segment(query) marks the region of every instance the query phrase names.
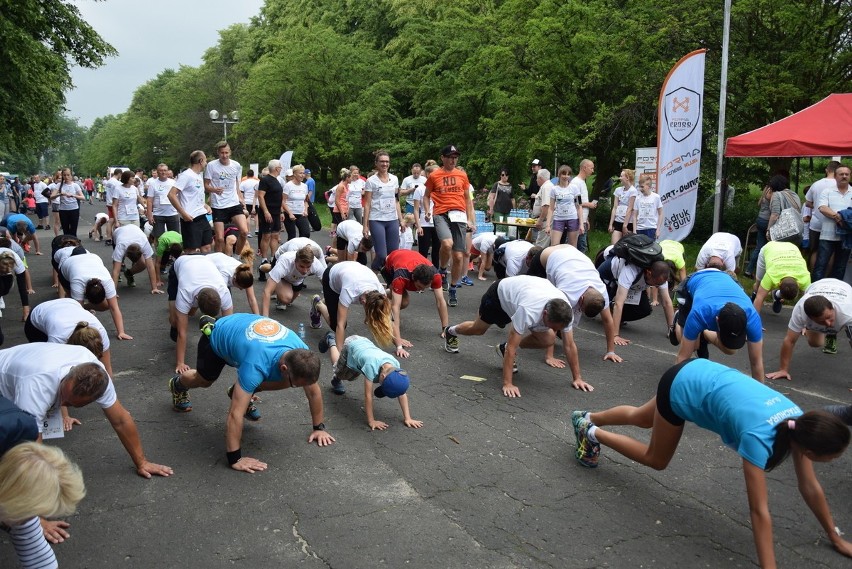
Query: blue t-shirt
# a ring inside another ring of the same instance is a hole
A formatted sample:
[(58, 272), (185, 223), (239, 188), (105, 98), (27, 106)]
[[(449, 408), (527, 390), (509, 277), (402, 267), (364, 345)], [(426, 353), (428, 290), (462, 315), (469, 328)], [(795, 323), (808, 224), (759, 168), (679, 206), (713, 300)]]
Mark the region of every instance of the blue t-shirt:
[(741, 457), (763, 470), (771, 455), (775, 436), (775, 427), (782, 421), (802, 415), (803, 411), (794, 403), (782, 394), (736, 370), (705, 359), (694, 359), (682, 367), (673, 381), (670, 392), (671, 409), (681, 418), (719, 435), (725, 444), (736, 451)]
[(26, 215), (18, 213), (12, 213), (7, 215), (0, 221), (0, 225), (7, 228), (10, 232), (14, 233), (16, 230), (16, 224), (20, 221), (24, 221), (27, 225), (27, 231), (30, 233), (35, 233), (36, 229), (34, 224), (32, 222)]
[(391, 355), (377, 347), (373, 342), (366, 338), (357, 336), (352, 338), (346, 343), (347, 348), (346, 365), (350, 369), (361, 372), (369, 381), (375, 383), (379, 376), (382, 366), (387, 363), (391, 363), (395, 368), (399, 369), (399, 361)]
[(743, 308), (747, 317), (746, 336), (748, 342), (757, 342), (762, 340), (762, 323), (760, 317), (749, 298), (738, 284), (728, 274), (715, 269), (704, 269), (691, 275), (686, 284), (686, 289), (692, 298), (692, 306), (686, 320), (683, 332), (684, 337), (691, 341), (698, 339), (699, 335), (703, 330), (718, 331), (716, 319), (720, 310), (729, 302), (733, 302)]
[(284, 352), (293, 349), (308, 349), (307, 345), (295, 333), (276, 321), (269, 318), (252, 314), (233, 314), (217, 320), (210, 336), (210, 343), (215, 353), (233, 367), (237, 368), (238, 381), (242, 389), (252, 394), (263, 381), (281, 381), (279, 366), (279, 359)]
[(314, 203), (315, 201), (315, 180), (312, 178), (307, 178), (304, 183), (307, 185), (309, 197), (311, 202)]

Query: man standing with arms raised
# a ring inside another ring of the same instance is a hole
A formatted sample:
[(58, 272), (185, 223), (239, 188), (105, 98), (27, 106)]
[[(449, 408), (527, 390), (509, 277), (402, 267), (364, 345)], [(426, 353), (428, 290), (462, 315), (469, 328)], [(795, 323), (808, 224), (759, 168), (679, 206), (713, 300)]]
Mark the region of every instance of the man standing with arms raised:
[(435, 231), (441, 243), (439, 263), (443, 283), (447, 283), (447, 274), (448, 264), (452, 261), (449, 290), (449, 307), (457, 307), (457, 285), (464, 272), (464, 255), (466, 251), (466, 233), (471, 232), (475, 226), (473, 205), (468, 189), (470, 183), (465, 172), (456, 167), (460, 153), (454, 145), (448, 145), (443, 148), (441, 153), (442, 167), (433, 171), (427, 180), (423, 201), (427, 203), (432, 200), (433, 212), (425, 214), (427, 221), (434, 215)]
[(231, 149), (226, 141), (221, 141), (216, 146), (218, 159), (208, 163), (204, 172), (204, 185), (205, 191), (210, 197), (210, 205), (213, 211), (215, 251), (220, 252), (225, 252), (224, 229), (226, 223), (233, 223), (239, 230), (235, 251), (242, 251), (245, 245), (248, 234), (247, 211), (241, 193), (238, 188), (242, 175), (241, 165), (237, 162), (230, 159)]

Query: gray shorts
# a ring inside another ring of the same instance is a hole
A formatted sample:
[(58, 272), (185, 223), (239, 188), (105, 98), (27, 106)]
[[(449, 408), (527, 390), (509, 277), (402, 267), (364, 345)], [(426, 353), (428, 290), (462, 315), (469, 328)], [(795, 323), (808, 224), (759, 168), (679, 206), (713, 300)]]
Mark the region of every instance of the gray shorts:
[(439, 240), (443, 241), (451, 238), (453, 243), (452, 250), (463, 252), (467, 250), (466, 244), (467, 224), (463, 222), (452, 222), (449, 220), (448, 213), (440, 214), (434, 216), (434, 224), (436, 234)]
[(348, 381), (352, 381), (356, 379), (361, 375), (360, 371), (352, 369), (347, 366), (348, 347), (351, 341), (357, 339), (362, 339), (363, 337), (356, 335), (346, 337), (343, 347), (340, 351), (340, 355), (332, 370), (334, 375), (338, 379)]

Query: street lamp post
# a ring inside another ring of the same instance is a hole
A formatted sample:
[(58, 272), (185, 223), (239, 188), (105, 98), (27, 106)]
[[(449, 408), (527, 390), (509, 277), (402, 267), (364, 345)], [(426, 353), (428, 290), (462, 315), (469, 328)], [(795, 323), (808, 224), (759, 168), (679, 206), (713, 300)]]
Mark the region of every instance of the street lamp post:
[(223, 126), (224, 141), (227, 141), (227, 125), (239, 122), (239, 115), (238, 111), (233, 111), (221, 115), (216, 109), (209, 111), (209, 117), (213, 123), (221, 123)]

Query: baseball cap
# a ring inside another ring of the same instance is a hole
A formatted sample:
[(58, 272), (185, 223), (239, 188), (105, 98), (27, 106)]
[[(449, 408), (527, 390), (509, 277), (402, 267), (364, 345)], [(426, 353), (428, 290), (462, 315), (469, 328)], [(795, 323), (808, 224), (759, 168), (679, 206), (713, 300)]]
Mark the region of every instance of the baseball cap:
[(745, 312), (742, 307), (732, 302), (728, 302), (719, 312), (717, 317), (719, 338), (722, 344), (729, 349), (738, 349), (742, 348), (746, 341), (746, 324), (747, 320)]
[(455, 145), (450, 144), (444, 147), (441, 152), (441, 156), (449, 156), (454, 155), (459, 156), (460, 152)]
[(374, 395), (379, 398), (387, 397), (396, 398), (404, 394), (407, 390), (409, 386), (409, 378), (407, 373), (400, 369), (396, 369), (385, 376), (384, 380), (374, 391)]
[(541, 164), (540, 160), (536, 158), (532, 160), (531, 165), (539, 165)]
[(304, 172), (306, 175), (311, 174), (311, 170), (309, 169), (305, 169)]
[(285, 172), (285, 176), (293, 176), (293, 170), (291, 169), (287, 169)]

